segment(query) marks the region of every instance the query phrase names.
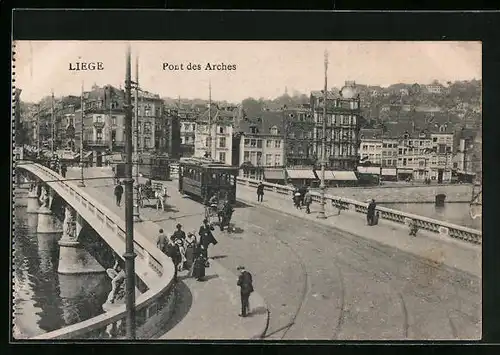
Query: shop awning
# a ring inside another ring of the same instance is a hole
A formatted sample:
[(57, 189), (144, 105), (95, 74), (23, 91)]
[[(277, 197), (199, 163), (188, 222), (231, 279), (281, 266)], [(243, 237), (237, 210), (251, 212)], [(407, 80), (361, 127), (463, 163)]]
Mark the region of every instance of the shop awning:
[(477, 174), (473, 172), (461, 171), (463, 170), (458, 170), (457, 172), (458, 174), (467, 175), (475, 176)]
[(333, 179), (331, 180), (342, 181), (357, 181), (357, 179), (356, 174), (352, 171), (332, 171)]
[(381, 175), (388, 176), (396, 176), (397, 174), (396, 169), (394, 168), (382, 168), (382, 170)]
[(287, 169), (286, 171), (288, 175), (288, 178), (293, 179), (311, 179), (315, 180), (317, 179), (313, 171), (312, 170), (304, 169)]
[(381, 168), (379, 167), (366, 167), (358, 166), (357, 168), (358, 172), (365, 174), (369, 174), (378, 175), (381, 173)]
[(265, 169), (264, 172), (264, 178), (267, 180), (285, 180), (284, 175), (284, 170), (282, 169)]
[(398, 174), (402, 173), (405, 174), (411, 174), (413, 173), (413, 169), (410, 169), (398, 168), (397, 171)]

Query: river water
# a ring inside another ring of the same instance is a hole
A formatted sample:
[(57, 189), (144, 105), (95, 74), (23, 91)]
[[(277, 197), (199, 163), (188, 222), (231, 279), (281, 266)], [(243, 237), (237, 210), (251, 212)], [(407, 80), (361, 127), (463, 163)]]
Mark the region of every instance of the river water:
[(469, 211), (469, 203), (447, 203), (442, 207), (438, 207), (433, 203), (406, 203), (385, 204), (381, 203), (378, 205), (385, 207), (405, 212), (423, 216), (446, 222), (463, 226), (474, 229), (481, 230), (481, 218), (471, 219)]
[(62, 234), (36, 234), (38, 215), (26, 213), (26, 207), (20, 205), (15, 207), (14, 212), (15, 229), (13, 239), (13, 336), (17, 339), (24, 339), (62, 328), (85, 320), (103, 313), (102, 305), (105, 301), (111, 289), (111, 284), (107, 275), (62, 275), (57, 273), (59, 253), (59, 247), (57, 242)]

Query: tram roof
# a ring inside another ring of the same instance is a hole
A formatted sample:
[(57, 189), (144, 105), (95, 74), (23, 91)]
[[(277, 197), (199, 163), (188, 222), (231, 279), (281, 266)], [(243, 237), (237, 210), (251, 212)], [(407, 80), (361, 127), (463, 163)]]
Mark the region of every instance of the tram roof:
[(208, 168), (232, 169), (238, 169), (238, 167), (230, 165), (208, 158), (188, 157), (190, 158), (180, 158), (180, 163), (182, 164), (186, 164), (195, 165)]

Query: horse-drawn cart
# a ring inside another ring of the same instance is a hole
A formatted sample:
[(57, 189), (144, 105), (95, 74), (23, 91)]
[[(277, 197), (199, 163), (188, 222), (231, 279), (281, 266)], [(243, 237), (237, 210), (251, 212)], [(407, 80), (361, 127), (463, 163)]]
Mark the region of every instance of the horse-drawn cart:
[(154, 205), (158, 210), (161, 205), (161, 210), (165, 210), (165, 202), (168, 196), (167, 194), (166, 187), (161, 183), (153, 183), (152, 185), (140, 184), (138, 186), (138, 195), (139, 207), (143, 207), (147, 205), (150, 206)]

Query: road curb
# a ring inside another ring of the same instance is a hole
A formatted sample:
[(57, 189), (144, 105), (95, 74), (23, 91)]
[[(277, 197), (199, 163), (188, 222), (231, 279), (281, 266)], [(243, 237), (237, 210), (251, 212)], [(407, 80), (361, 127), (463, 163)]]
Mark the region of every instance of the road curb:
[[(433, 264), (436, 262), (431, 257), (412, 252), (387, 243), (384, 243), (354, 232), (347, 230), (341, 228), (332, 224), (328, 225), (320, 220), (321, 225), (339, 232), (346, 233), (354, 237), (369, 241), (375, 242), (380, 244), (394, 248), (398, 250), (403, 253), (425, 260), (428, 264)], [(309, 219), (304, 216), (299, 216), (285, 210), (270, 206), (256, 203), (256, 202), (239, 198), (237, 196), (236, 200), (251, 206), (256, 207), (260, 206), (286, 215), (292, 217), (296, 218), (300, 218), (304, 220), (312, 222), (313, 221)], [(444, 263), (447, 267), (471, 275), (475, 277), (481, 277), (481, 273), (477, 274), (477, 273)], [(431, 238), (436, 241), (440, 240), (435, 238), (431, 236), (424, 236), (427, 238)]]

